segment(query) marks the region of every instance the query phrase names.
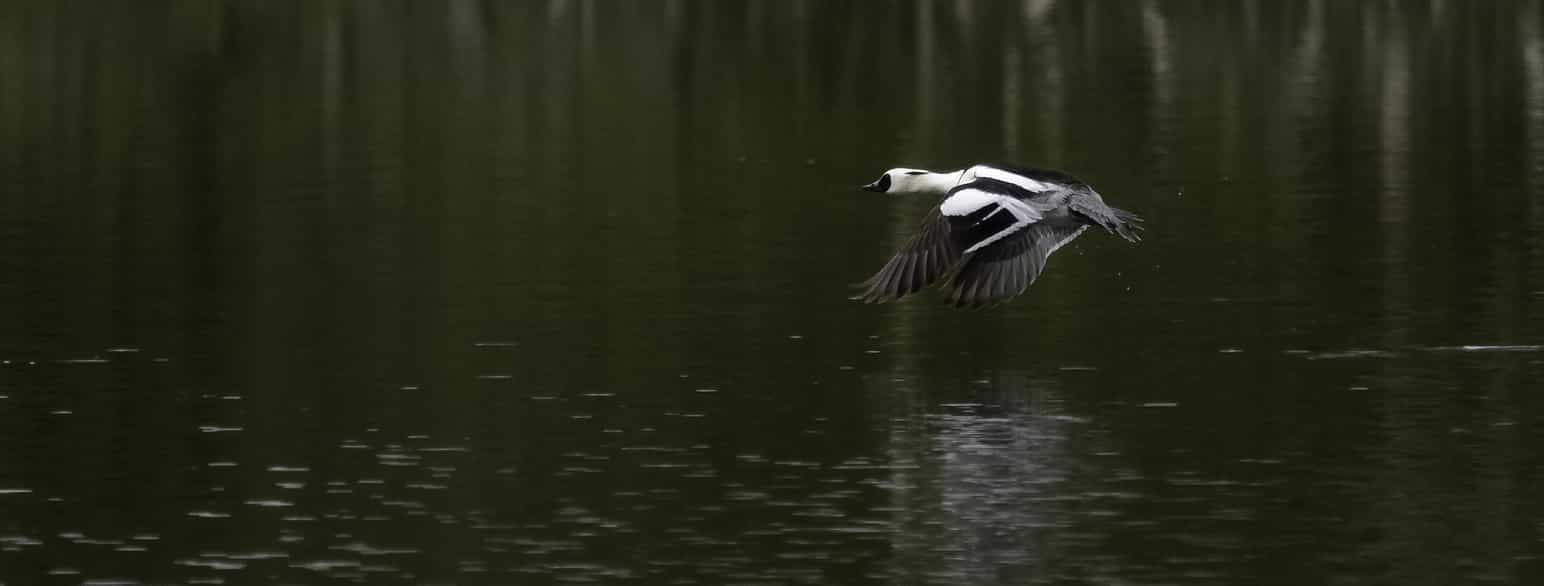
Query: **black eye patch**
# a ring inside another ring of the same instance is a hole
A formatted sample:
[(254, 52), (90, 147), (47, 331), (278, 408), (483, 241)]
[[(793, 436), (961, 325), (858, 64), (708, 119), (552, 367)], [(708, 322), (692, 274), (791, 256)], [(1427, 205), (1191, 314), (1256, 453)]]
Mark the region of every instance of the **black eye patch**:
[(924, 171), (908, 171), (904, 173), (907, 175), (918, 175), (925, 174), (928, 172)]

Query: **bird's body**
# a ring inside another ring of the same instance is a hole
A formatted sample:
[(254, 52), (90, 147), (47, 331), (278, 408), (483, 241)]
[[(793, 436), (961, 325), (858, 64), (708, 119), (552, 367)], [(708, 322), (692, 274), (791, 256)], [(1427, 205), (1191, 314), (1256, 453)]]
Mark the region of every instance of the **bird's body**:
[[(895, 168), (864, 189), (892, 193), (941, 194), (946, 197), (925, 217), (920, 230), (864, 285), (865, 291), (853, 298), (869, 302), (894, 301), (938, 282), (948, 302), (959, 307), (979, 307), (999, 304), (1025, 291), (1041, 273), (1050, 254), (1073, 240), (1090, 226), (1099, 226), (1129, 241), (1139, 241), (1140, 217), (1105, 204), (1097, 192), (1077, 178), (1057, 171), (997, 165), (977, 165), (960, 171), (941, 173)], [(952, 180), (952, 186), (938, 190)]]

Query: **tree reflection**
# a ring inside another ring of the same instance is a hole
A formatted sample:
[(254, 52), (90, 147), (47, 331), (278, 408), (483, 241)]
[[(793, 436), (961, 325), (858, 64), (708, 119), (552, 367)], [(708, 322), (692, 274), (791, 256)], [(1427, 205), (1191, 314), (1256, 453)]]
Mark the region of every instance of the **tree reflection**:
[[(1208, 522), (1203, 537), (1268, 549), (1282, 558), (1185, 566), (1245, 582), (1286, 566), (1328, 581), (1327, 559), (1370, 558), (1360, 576), (1406, 581), (1515, 577), (1536, 553), (1537, 483), (1533, 356), (1446, 358), (1423, 347), (1538, 343), (1544, 285), (1544, 43), (1539, 0), (1512, 2), (1058, 2), (636, 2), (441, 2), (188, 3), (95, 8), (27, 0), (0, 6), (0, 324), (2, 356), (63, 357), (129, 341), (196, 364), (169, 379), (251, 395), (240, 413), (266, 434), (234, 449), (249, 455), (304, 448), (341, 419), (368, 424), (404, 408), (374, 393), (412, 381), (442, 383), (426, 419), (501, 428), (505, 396), (466, 383), (468, 341), (524, 336), (502, 367), (554, 396), (576, 388), (637, 392), (636, 405), (670, 404), (678, 377), (707, 371), (735, 381), (805, 367), (796, 379), (829, 383), (837, 365), (871, 373), (859, 409), (881, 412), (900, 397), (893, 423), (850, 432), (852, 452), (882, 454), (898, 464), (882, 492), (898, 571), (978, 582), (1116, 577), (1179, 566), (1144, 546), (1231, 553), (1139, 534), (1134, 548), (1083, 516), (1096, 476), (1150, 470), (1143, 499), (1169, 490), (1228, 510), (1130, 522)], [(847, 304), (843, 290), (911, 232), (931, 201), (866, 199), (847, 190), (893, 164), (945, 167), (1000, 159), (1069, 169), (1153, 221), (1150, 240), (1134, 250), (1086, 238), (1060, 254), (1029, 296), (986, 315), (941, 312), (929, 298), (878, 308)], [(105, 433), (70, 442), (36, 442), (26, 467), (115, 454), (121, 437), (156, 479), (204, 465), (201, 443), (161, 429), (197, 429), (202, 403), (152, 409), (135, 393), (102, 393)], [(735, 435), (763, 423), (759, 399), (801, 416), (825, 404), (764, 398), (791, 390), (758, 388), (721, 436), (778, 442), (789, 429)], [(1368, 348), (1385, 363), (1283, 368), (1284, 353)], [(1141, 405), (1147, 392), (1183, 396), (1188, 428), (1107, 407)], [(1128, 377), (1070, 392), (1044, 373), (1088, 361)], [(1298, 464), (1292, 475), (1240, 466), (1242, 445), (1256, 461)], [(941, 375), (956, 361), (992, 377), (970, 385)], [(1104, 566), (1060, 575), (1056, 560), (1085, 555)], [(1316, 499), (1328, 514), (1304, 522), (1286, 504)], [(881, 340), (872, 363), (850, 358), (869, 334)], [(48, 420), (17, 422), (27, 437), (63, 428)], [(1274, 475), (1286, 487), (1244, 485), (1247, 474)], [(1233, 484), (1188, 494), (1173, 480)], [(1265, 516), (1271, 535), (1228, 524)], [(1144, 458), (1102, 460), (1090, 454), (1150, 450)], [(533, 438), (557, 424), (526, 417)], [(1449, 565), (1456, 540), (1468, 566)], [(1347, 376), (1366, 393), (1340, 394)], [(1302, 536), (1327, 531), (1329, 546)]]

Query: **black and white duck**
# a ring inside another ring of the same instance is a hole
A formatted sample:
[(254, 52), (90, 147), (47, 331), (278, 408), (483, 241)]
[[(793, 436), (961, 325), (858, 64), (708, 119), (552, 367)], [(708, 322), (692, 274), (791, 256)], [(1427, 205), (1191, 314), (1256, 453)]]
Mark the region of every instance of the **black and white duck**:
[(1109, 206), (1089, 184), (1061, 171), (992, 164), (943, 173), (907, 168), (891, 169), (862, 190), (901, 195), (943, 195), (944, 199), (925, 216), (919, 231), (877, 273), (860, 285), (866, 290), (852, 298), (871, 303), (894, 301), (937, 283), (949, 303), (958, 307), (983, 307), (999, 304), (1024, 292), (1042, 272), (1049, 256), (1093, 225), (1132, 242), (1138, 242), (1142, 219), (1130, 212)]

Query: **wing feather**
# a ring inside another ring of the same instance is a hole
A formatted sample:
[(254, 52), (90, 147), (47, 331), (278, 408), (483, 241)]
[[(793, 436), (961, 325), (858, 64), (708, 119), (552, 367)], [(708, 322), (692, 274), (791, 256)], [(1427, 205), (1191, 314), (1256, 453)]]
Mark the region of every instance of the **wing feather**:
[(959, 247), (950, 236), (951, 226), (935, 207), (923, 220), (921, 230), (896, 252), (879, 271), (860, 285), (865, 290), (851, 298), (870, 303), (881, 303), (900, 299), (938, 281), (944, 274), (961, 256)]
[(994, 245), (967, 256), (943, 284), (948, 302), (960, 307), (976, 307), (998, 303), (1022, 293), (1032, 284), (1043, 270), (1050, 254), (1079, 235), (1087, 226), (1069, 222), (1043, 222), (1032, 225)]

